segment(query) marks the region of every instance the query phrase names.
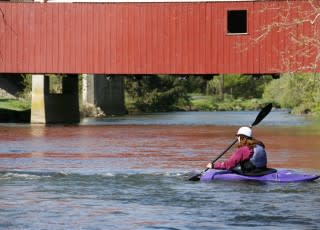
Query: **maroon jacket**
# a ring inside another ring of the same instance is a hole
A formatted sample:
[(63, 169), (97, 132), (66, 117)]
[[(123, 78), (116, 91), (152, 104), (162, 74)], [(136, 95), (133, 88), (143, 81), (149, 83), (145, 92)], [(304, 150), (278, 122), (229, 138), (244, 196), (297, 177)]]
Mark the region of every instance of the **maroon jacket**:
[(225, 169), (229, 170), (233, 168), (243, 161), (248, 160), (252, 157), (253, 153), (253, 150), (250, 150), (247, 146), (243, 146), (239, 148), (238, 148), (236, 152), (232, 154), (230, 158), (227, 160), (223, 162), (218, 162), (214, 163), (214, 169)]

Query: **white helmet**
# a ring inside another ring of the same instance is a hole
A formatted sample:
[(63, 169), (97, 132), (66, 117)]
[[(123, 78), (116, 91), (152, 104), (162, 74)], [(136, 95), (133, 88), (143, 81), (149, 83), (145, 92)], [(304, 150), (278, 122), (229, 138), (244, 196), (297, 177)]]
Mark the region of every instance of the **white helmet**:
[(242, 135), (247, 137), (252, 138), (252, 129), (248, 127), (243, 127), (239, 128), (239, 129), (237, 133), (237, 135)]

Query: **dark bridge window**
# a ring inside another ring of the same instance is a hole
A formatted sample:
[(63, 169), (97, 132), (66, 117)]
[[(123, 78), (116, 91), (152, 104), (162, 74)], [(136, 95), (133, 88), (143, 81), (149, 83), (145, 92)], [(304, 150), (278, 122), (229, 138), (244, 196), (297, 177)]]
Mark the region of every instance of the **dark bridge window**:
[(247, 33), (247, 11), (245, 10), (229, 10), (227, 13), (227, 30), (228, 34), (243, 34)]

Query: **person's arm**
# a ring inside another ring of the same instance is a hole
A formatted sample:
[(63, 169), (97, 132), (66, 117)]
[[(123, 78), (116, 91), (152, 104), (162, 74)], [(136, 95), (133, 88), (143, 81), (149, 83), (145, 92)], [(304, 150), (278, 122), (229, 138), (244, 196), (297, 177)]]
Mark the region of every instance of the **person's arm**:
[[(239, 148), (235, 153), (231, 155), (231, 157), (227, 160), (223, 162), (218, 162), (214, 163), (213, 168), (216, 169), (225, 169), (229, 170), (238, 165), (241, 161), (249, 159), (252, 155), (252, 153), (248, 147), (246, 146)], [(209, 164), (208, 165), (209, 167)]]

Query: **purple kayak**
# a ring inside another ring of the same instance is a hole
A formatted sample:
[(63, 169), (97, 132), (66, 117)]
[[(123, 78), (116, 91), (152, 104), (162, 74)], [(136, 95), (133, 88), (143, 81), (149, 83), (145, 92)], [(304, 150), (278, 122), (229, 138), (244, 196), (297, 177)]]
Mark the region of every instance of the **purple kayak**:
[(246, 180), (257, 181), (268, 182), (266, 181), (275, 182), (298, 182), (313, 181), (319, 178), (319, 175), (311, 174), (307, 174), (291, 170), (281, 169), (276, 170), (272, 169), (267, 170), (263, 175), (243, 175), (232, 171), (226, 170), (221, 170), (209, 169), (201, 175), (200, 180), (203, 181), (221, 180), (230, 181), (237, 181)]

